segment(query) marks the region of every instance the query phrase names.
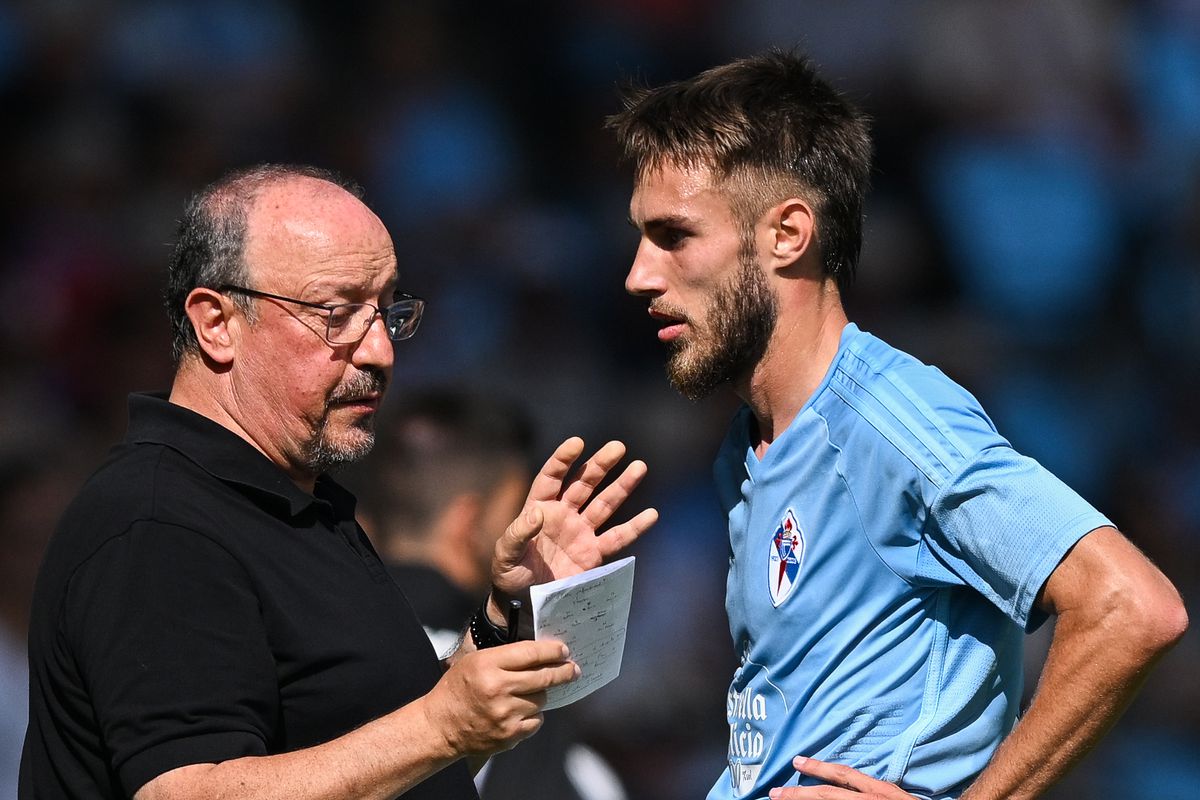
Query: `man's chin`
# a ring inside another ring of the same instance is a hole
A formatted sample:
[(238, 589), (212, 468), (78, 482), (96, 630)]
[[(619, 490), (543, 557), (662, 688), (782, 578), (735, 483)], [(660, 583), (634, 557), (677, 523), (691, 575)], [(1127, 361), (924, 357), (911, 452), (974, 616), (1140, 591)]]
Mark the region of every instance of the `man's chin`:
[(669, 361), (666, 372), (668, 379), (674, 389), (689, 400), (696, 401), (704, 399), (711, 395), (721, 386), (729, 381), (704, 369), (699, 369), (694, 365), (679, 365)]
[(350, 461), (357, 460), (368, 454), (373, 447), (376, 439), (372, 422), (369, 427), (361, 426), (354, 426), (345, 430), (332, 442), (326, 440), (326, 449), (340, 453), (345, 453)]
[(319, 473), (357, 462), (369, 454), (376, 442), (372, 414), (367, 420), (358, 420), (358, 424), (340, 425), (330, 419), (308, 452), (308, 462), (314, 472)]

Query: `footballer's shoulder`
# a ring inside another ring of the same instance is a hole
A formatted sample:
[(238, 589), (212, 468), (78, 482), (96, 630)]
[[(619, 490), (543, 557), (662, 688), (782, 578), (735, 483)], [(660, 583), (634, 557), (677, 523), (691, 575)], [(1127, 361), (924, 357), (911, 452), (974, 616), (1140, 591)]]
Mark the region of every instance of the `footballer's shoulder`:
[(1007, 444), (978, 401), (972, 394), (936, 367), (931, 366), (869, 334), (859, 333), (847, 343), (830, 380), (830, 394), (835, 400), (827, 410), (829, 417), (841, 416), (843, 425), (864, 425), (936, 482), (938, 477), (956, 473), (960, 466), (984, 448)]

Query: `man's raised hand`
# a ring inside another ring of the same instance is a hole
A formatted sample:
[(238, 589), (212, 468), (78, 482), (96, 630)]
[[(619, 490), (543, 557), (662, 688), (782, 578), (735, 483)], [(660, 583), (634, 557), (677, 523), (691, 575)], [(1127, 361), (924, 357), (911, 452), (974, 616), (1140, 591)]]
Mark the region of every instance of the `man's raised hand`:
[[(645, 509), (627, 521), (600, 531), (643, 479), (647, 471), (645, 462), (634, 460), (612, 481), (597, 493), (604, 480), (626, 454), (625, 444), (617, 441), (608, 442), (573, 473), (572, 468), (585, 449), (583, 439), (572, 437), (559, 446), (534, 478), (522, 512), (498, 540), (493, 561), (493, 604), (507, 598), (523, 596), (530, 586), (570, 576), (601, 565), (633, 542), (658, 520), (658, 512), (651, 508)], [(491, 615), (496, 621), (502, 617), (497, 606)]]

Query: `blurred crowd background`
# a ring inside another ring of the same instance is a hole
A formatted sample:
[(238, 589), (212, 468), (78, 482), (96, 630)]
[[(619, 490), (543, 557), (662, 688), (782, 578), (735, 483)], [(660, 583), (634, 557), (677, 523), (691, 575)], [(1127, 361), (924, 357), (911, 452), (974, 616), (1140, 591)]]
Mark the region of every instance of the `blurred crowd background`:
[[(1200, 4), (1194, 0), (842, 0), (581, 0), (577, 2), (174, 0), (10, 0), (0, 4), (0, 302), (0, 798), (11, 796), (24, 721), (24, 627), (32, 575), (56, 517), (80, 481), (124, 431), (127, 392), (168, 387), (171, 371), (160, 293), (174, 225), (187, 195), (231, 167), (264, 160), (314, 163), (355, 177), (395, 236), (403, 289), (430, 300), (422, 330), (398, 348), (392, 395), (430, 386), (463, 386), (519, 401), (534, 415), (542, 452), (569, 435), (624, 439), (652, 471), (634, 503), (659, 507), (663, 520), (639, 546), (634, 608), (622, 677), (581, 704), (589, 740), (613, 763), (633, 800), (701, 798), (725, 763), (724, 696), (733, 661), (723, 608), (726, 537), (710, 486), (709, 465), (734, 406), (728, 397), (690, 404), (669, 389), (645, 304), (624, 295), (622, 282), (637, 241), (626, 220), (630, 178), (601, 123), (616, 107), (619, 81), (664, 82), (769, 46), (799, 47), (873, 116), (877, 156), (859, 284), (846, 303), (858, 324), (945, 371), (977, 395), (1008, 439), (1055, 471), (1113, 519), (1181, 587), (1195, 623), (1114, 732), (1053, 797), (1195, 798), (1200, 790), (1200, 198)], [(1047, 636), (1033, 638), (1031, 671)]]

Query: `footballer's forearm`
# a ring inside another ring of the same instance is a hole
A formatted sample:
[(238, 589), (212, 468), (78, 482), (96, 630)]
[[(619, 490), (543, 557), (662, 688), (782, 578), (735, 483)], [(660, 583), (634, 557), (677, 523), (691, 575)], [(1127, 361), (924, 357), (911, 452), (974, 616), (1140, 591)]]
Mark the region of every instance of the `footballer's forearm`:
[(1038, 797), (1070, 770), (1111, 727), (1132, 700), (1154, 664), (1183, 634), (1187, 625), (1186, 613), (1175, 587), (1131, 544), (1113, 528), (1100, 528), (1083, 538), (1053, 573), (1043, 589), (1042, 606), (1058, 617), (1050, 650), (1033, 701), (1017, 726), (1001, 745), (981, 775), (962, 796), (962, 800), (1015, 800)]

